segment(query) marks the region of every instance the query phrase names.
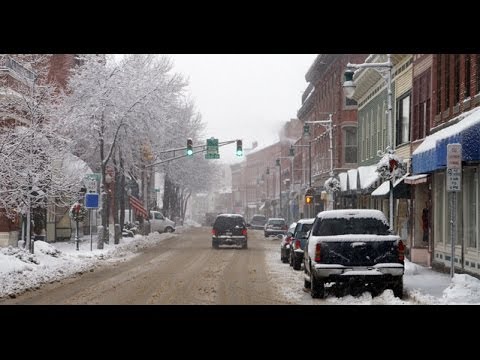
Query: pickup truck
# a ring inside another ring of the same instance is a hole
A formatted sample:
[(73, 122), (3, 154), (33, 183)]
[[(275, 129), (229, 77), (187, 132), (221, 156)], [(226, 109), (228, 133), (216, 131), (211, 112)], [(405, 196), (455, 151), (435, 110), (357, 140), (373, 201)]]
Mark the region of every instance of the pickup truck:
[(332, 282), (347, 285), (349, 290), (357, 288), (364, 289), (367, 285), (376, 290), (388, 288), (392, 289), (395, 296), (401, 298), (403, 291), (404, 257), (405, 246), (399, 236), (394, 235), (390, 232), (387, 220), (384, 214), (378, 210), (357, 209), (335, 210), (320, 212), (316, 217), (308, 236), (304, 258), (304, 288), (310, 288), (312, 298), (325, 298), (325, 284)]
[(155, 232), (156, 231), (161, 233), (166, 232), (174, 232), (175, 230), (175, 222), (171, 220), (164, 216), (161, 212), (157, 211), (150, 211), (150, 217), (149, 219), (151, 228), (151, 232)]

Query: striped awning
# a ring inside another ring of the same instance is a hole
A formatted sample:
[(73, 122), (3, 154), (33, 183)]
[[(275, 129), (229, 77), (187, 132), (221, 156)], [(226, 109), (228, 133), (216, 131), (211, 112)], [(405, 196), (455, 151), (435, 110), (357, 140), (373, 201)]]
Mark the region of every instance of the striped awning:
[(133, 196), (130, 196), (129, 199), (130, 206), (132, 207), (136, 214), (143, 216), (146, 219), (148, 219), (148, 214), (147, 210), (143, 207), (143, 205), (139, 199)]

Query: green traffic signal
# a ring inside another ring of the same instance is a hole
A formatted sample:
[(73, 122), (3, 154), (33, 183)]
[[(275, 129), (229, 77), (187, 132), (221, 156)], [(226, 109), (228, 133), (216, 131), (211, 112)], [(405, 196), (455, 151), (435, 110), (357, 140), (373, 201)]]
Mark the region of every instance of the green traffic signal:
[(239, 156), (243, 156), (243, 153), (242, 140), (237, 140), (236, 145), (237, 143), (236, 155)]
[(187, 149), (186, 154), (189, 156), (193, 155), (193, 142), (191, 138), (187, 139)]

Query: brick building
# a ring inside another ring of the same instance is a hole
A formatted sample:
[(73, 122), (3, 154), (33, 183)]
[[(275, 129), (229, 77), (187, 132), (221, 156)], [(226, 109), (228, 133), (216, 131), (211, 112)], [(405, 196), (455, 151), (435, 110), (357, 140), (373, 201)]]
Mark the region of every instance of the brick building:
[[(479, 236), (480, 190), (478, 177), (480, 166), (480, 54), (435, 54), (419, 56), (419, 61), (425, 58), (425, 75), (431, 70), (430, 98), (426, 94), (422, 97), (421, 90), (428, 91), (428, 85), (418, 84), (419, 101), (414, 101), (414, 118), (418, 108), (418, 118), (420, 123), (413, 127), (412, 132), (416, 138), (412, 159), (412, 171), (417, 178), (425, 181), (422, 191), (414, 191), (419, 204), (415, 209), (415, 219), (417, 224), (424, 224), (425, 220), (421, 217), (420, 209), (427, 209), (426, 225), (425, 229), (415, 226), (416, 239), (425, 237), (433, 266), (450, 268), (452, 259), (451, 248), (451, 233), (450, 210), (454, 208), (451, 202), (452, 194), (448, 187), (446, 169), (448, 144), (457, 143), (462, 145), (461, 191), (455, 194), (457, 199), (455, 216), (456, 220), (454, 265), (457, 271), (480, 275), (480, 255)], [(418, 82), (422, 76), (415, 74), (414, 85)], [(424, 102), (424, 117), (422, 117), (422, 98)], [(424, 81), (428, 83), (428, 74)], [(425, 140), (420, 143), (422, 135)], [(430, 100), (431, 108), (427, 105)]]
[[(298, 118), (304, 123), (310, 121), (329, 120), (329, 114), (332, 114), (333, 131), (332, 130), (333, 143), (332, 154), (330, 154), (330, 139), (326, 127), (319, 124), (310, 125), (311, 133), (310, 140), (302, 139), (298, 140), (296, 149), (299, 154), (295, 155), (295, 163), (301, 163), (304, 169), (302, 183), (300, 191), (305, 191), (310, 184), (310, 176), (312, 185), (315, 189), (314, 208), (309, 217), (324, 209), (324, 203), (319, 195), (325, 190), (325, 181), (330, 177), (331, 157), (333, 161), (333, 173), (337, 175), (341, 172), (357, 167), (357, 103), (345, 97), (343, 90), (343, 76), (347, 63), (363, 62), (367, 55), (360, 54), (320, 54), (314, 61), (304, 77), (308, 85), (302, 97), (302, 104), (297, 114)], [(310, 164), (309, 145), (311, 141), (311, 167)], [(307, 208), (302, 213), (307, 214)], [(309, 173), (311, 169), (311, 177)]]

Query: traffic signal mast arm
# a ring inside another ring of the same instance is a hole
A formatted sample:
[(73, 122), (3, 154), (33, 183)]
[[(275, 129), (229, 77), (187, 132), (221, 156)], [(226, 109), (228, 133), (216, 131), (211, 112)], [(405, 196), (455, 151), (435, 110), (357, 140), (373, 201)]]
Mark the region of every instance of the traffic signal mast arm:
[[(161, 164), (181, 158), (186, 157), (190, 157), (191, 155), (183, 154), (179, 156), (178, 156), (168, 159), (153, 163), (154, 164), (149, 164), (145, 166), (146, 168)], [(192, 146), (192, 148), (202, 148), (201, 150), (193, 152), (193, 154), (192, 155), (204, 152), (207, 152), (206, 145), (195, 145), (197, 146)], [(175, 151), (187, 150), (187, 147), (183, 147), (181, 148), (180, 148), (165, 150), (158, 152), (160, 154)], [(238, 140), (230, 140), (232, 141), (227, 141), (221, 142), (217, 145), (220, 146), (218, 147), (234, 143)]]

